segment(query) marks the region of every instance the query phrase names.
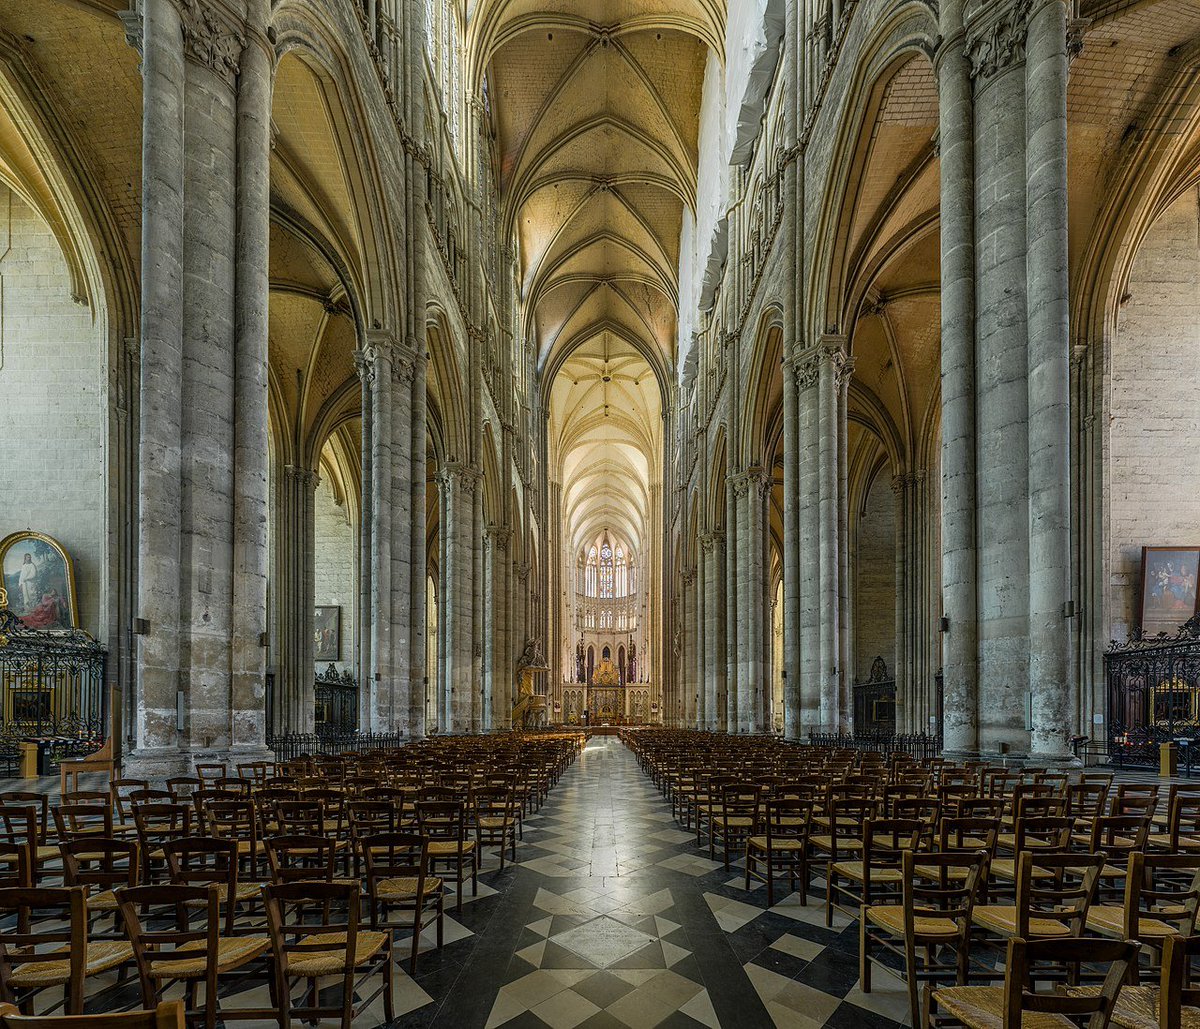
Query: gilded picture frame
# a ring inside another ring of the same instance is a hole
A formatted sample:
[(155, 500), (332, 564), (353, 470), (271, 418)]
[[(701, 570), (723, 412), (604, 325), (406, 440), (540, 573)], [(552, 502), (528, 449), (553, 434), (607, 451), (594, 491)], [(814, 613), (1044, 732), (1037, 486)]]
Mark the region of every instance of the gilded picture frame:
[(341, 661), (341, 606), (316, 606), (314, 621), (314, 661), (318, 663)]
[(1139, 606), (1139, 621), (1142, 637), (1147, 638), (1163, 633), (1173, 635), (1200, 610), (1200, 547), (1178, 546), (1154, 546), (1142, 548)]
[(63, 631), (78, 628), (79, 622), (77, 587), (74, 565), (69, 552), (54, 537), (36, 531), (18, 531), (10, 534), (0, 541), (0, 579), (6, 591), (9, 610), (28, 628), (41, 631)]

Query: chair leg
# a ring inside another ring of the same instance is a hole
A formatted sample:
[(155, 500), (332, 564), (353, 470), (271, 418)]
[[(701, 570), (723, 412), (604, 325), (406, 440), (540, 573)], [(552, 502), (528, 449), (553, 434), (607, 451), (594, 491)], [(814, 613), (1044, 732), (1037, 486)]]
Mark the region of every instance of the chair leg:
[(416, 902), (416, 909), (413, 927), (413, 934), (410, 953), (409, 968), (409, 976), (415, 976), (422, 924), (423, 906), (423, 898), (418, 898)]
[(833, 911), (832, 907), (834, 890), (834, 883), (833, 862), (831, 860), (827, 869), (826, 881), (825, 919), (827, 927), (831, 928), (833, 923)]
[(389, 932), (388, 940), (384, 953), (383, 973), (385, 977), (384, 990), (384, 1010), (387, 1023), (391, 1024), (395, 1019), (394, 1010), (394, 981), (396, 969), (393, 953), (392, 938)]
[(869, 951), (870, 937), (868, 933), (864, 907), (860, 912), (859, 934), (860, 938), (860, 988), (865, 995), (871, 992), (871, 961)]

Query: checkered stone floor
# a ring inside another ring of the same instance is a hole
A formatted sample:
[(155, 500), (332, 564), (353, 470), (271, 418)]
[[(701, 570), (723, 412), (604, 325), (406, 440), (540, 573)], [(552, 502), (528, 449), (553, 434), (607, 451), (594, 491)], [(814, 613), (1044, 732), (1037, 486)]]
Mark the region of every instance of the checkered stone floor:
[[(857, 925), (839, 917), (831, 930), (825, 927), (820, 882), (804, 907), (793, 897), (780, 897), (768, 911), (759, 890), (745, 891), (740, 862), (727, 869), (674, 820), (669, 808), (616, 737), (593, 738), (537, 814), (527, 820), (516, 863), (500, 868), (494, 847), (487, 850), (477, 898), (467, 885), (461, 912), (448, 899), (444, 950), (434, 950), (432, 929), (422, 941), (416, 977), (395, 967), (396, 1027), (601, 1029), (811, 1027), (890, 1029), (907, 1021), (907, 1001), (898, 981), (878, 973), (870, 996), (858, 989)], [(252, 982), (222, 990), (227, 1008), (266, 1006), (266, 984)], [(89, 1010), (111, 1010), (114, 1002), (137, 1003), (136, 987), (130, 983)], [(369, 1029), (385, 1024), (380, 999), (354, 1025)], [(397, 958), (406, 960), (410, 942), (397, 939)], [(276, 1024), (239, 1022), (255, 1029)], [(334, 985), (322, 999), (340, 995)]]

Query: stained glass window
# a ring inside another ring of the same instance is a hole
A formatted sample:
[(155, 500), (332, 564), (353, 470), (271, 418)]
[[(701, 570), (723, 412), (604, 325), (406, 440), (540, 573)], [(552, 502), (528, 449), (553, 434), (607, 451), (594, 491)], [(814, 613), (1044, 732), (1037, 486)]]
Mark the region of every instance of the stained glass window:
[(600, 553), (599, 576), (599, 598), (604, 599), (612, 599), (614, 595), (614, 575), (613, 552), (607, 541), (602, 544)]

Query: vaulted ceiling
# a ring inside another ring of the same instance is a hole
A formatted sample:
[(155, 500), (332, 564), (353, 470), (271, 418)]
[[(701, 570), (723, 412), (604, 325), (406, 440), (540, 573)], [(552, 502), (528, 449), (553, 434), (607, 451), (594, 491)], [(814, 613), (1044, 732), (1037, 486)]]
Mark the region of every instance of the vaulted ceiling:
[(700, 96), (709, 48), (721, 53), (725, 0), (608, 0), (480, 0), (471, 6), (468, 36), (474, 77), (486, 83), (498, 137), (498, 180), (503, 211), (521, 253), (521, 294), (525, 336), (533, 342), (550, 397), (552, 474), (563, 484), (563, 541), (570, 545), (609, 526), (637, 546), (647, 537), (650, 486), (662, 476), (661, 385), (673, 375), (677, 329), (679, 244), (684, 210), (695, 208)]

